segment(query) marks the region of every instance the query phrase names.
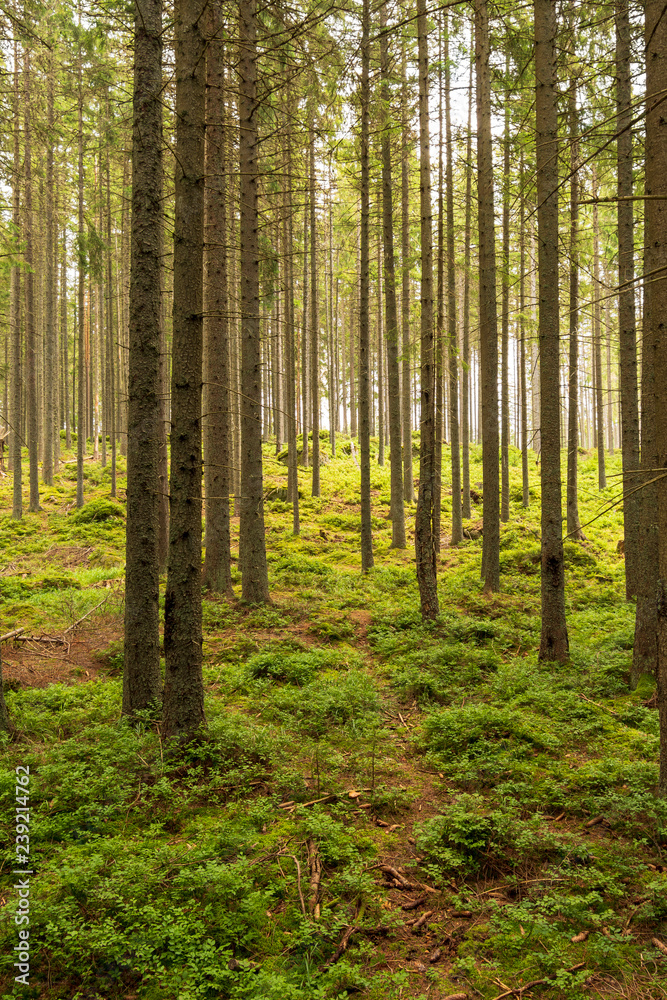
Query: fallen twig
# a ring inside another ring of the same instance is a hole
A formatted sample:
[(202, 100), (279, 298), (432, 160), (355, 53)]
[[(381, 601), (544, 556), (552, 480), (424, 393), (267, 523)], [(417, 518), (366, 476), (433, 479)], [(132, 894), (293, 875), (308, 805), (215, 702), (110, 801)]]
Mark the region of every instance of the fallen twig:
[(100, 602), (96, 606), (92, 608), (85, 614), (70, 626), (62, 635), (66, 635), (73, 630), (79, 625), (95, 611), (99, 609), (108, 599), (108, 595)]
[(663, 954), (667, 955), (667, 946), (661, 940), (654, 936), (651, 940), (651, 944), (659, 950)]
[(429, 919), (435, 911), (431, 910), (426, 910), (412, 925), (412, 934), (423, 928), (427, 923)]
[(305, 918), (306, 915), (306, 908), (301, 886), (301, 870), (299, 861), (295, 855), (287, 855), (294, 860), (297, 870), (297, 885), (300, 901), (302, 913)]
[(420, 906), (424, 904), (428, 900), (428, 896), (422, 896), (416, 900), (408, 902), (402, 905), (402, 910), (407, 911), (416, 909)]
[[(503, 1000), (503, 998), (513, 995), (519, 996), (538, 985), (543, 985), (553, 981), (553, 977), (534, 980), (520, 987), (509, 989), (496, 997), (492, 1000)], [(574, 972), (584, 968), (585, 963), (581, 962), (565, 970), (567, 972)]]
[(587, 696), (580, 692), (579, 695), (583, 700), (608, 713), (617, 718), (619, 714), (611, 709), (587, 697)]
[(319, 893), (322, 870), (322, 865), (317, 846), (314, 840), (310, 838), (307, 843), (308, 853), (308, 860), (310, 875), (310, 888), (309, 911), (315, 919), (319, 919), (320, 911)]
[(0, 642), (5, 642), (10, 640), (20, 635), (25, 631), (25, 628), (20, 628), (12, 631), (4, 635), (0, 636)]

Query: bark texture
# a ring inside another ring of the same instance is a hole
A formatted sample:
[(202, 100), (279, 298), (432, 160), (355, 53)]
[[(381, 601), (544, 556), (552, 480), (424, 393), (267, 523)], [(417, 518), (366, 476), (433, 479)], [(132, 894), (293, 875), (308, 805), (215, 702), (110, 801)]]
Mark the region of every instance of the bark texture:
[(420, 147), (420, 195), (422, 271), (421, 278), (421, 369), (420, 470), (415, 529), (416, 568), (422, 615), (424, 619), (435, 619), (439, 612), (437, 589), (435, 541), (433, 531), (433, 516), (435, 457), (435, 384), (433, 306), (431, 173), (429, 142), (429, 69), (427, 24), (425, 0), (418, 0), (419, 107)]
[(226, 177), (224, 47), (222, 39), (222, 6), (215, 0), (208, 10), (208, 42), (206, 52), (205, 208), (204, 299), (204, 391), (205, 551), (202, 583), (212, 591), (232, 595), (229, 504), (230, 482), (229, 469), (231, 464), (229, 387), (230, 375), (228, 326)]
[[(660, 733), (660, 767), (659, 790), (663, 796), (667, 795), (667, 280), (653, 281), (645, 310), (644, 324), (654, 345), (654, 383), (657, 468), (663, 470), (657, 483), (659, 558), (656, 594), (657, 614), (657, 693)], [(646, 271), (653, 274), (658, 268), (663, 276), (667, 265), (667, 115), (665, 111), (665, 95), (667, 91), (667, 21), (665, 17), (664, 0), (647, 0), (645, 29), (647, 109), (646, 124), (646, 194), (650, 196), (645, 208), (646, 242), (647, 255)]]
[(205, 36), (203, 0), (177, 0), (175, 10), (176, 135), (173, 342), (169, 551), (165, 611), (164, 642), (166, 665), (163, 716), (164, 738), (183, 741), (193, 737), (205, 723), (203, 701), (201, 584), (202, 506), (201, 402), (202, 398), (204, 195)]
[(564, 661), (568, 658), (569, 643), (565, 617), (564, 566), (562, 532), (560, 438), (559, 304), (558, 293), (558, 140), (557, 97), (555, 83), (555, 53), (556, 19), (555, 0), (535, 0), (536, 139), (537, 147), (537, 168), (540, 378), (541, 480), (541, 519), (542, 541), (541, 589), (542, 623), (539, 655), (541, 659)]
[(261, 435), (261, 394), (262, 382), (259, 303), (258, 186), (257, 85), (257, 0), (241, 0), (239, 7), (239, 92), (240, 156), (241, 298), (241, 485), (240, 530), (243, 550), (242, 569), (242, 598), (252, 604), (269, 601), (268, 575), (265, 545)]
[(363, 0), (362, 25), (362, 70), (360, 100), (361, 105), (361, 183), (360, 274), (359, 329), (359, 419), (361, 530), (361, 572), (366, 572), (374, 565), (372, 545), (370, 477), (370, 297), (369, 242), (370, 187), (369, 174), (370, 87), (369, 82), (370, 54), (370, 7), (369, 0)]
[[(382, 110), (384, 127), (382, 134), (382, 196), (384, 265), (385, 319), (387, 351), (389, 424), (390, 428), (390, 485), (392, 532), (392, 548), (404, 548), (406, 544), (403, 497), (401, 437), (401, 407), (398, 353), (398, 323), (396, 299), (396, 285), (393, 231), (392, 167), (391, 162), (391, 136), (389, 130), (389, 52), (387, 33), (381, 35)], [(386, 2), (381, 7), (381, 29), (386, 28)]]
[(581, 529), (578, 508), (579, 383), (579, 177), (577, 172), (579, 155), (576, 95), (576, 81), (571, 80), (568, 107), (570, 135), (570, 167), (572, 175), (570, 181), (570, 229), (569, 252), (570, 261), (569, 280), (569, 341), (567, 486), (566, 496), (567, 514), (567, 535), (575, 540), (584, 540), (584, 535)]
[(126, 576), (124, 638), (123, 716), (146, 708), (160, 698), (162, 684), (159, 659), (159, 574), (157, 541), (158, 519), (158, 427), (159, 395), (161, 230), (162, 224), (162, 115), (161, 100), (162, 78), (162, 0), (136, 0), (135, 17), (132, 166), (131, 273), (130, 288), (127, 475)]
[(493, 175), (491, 124), (488, 13), (487, 0), (475, 0), (475, 40), (478, 190), (480, 369), (481, 395), (483, 470), (484, 522), (482, 568), (485, 594), (497, 591), (500, 585), (499, 526), (500, 506), (499, 490), (498, 351)]
[(405, 43), (402, 47), (402, 79), (401, 102), (402, 133), (401, 144), (401, 251), (402, 273), (401, 310), (402, 340), (402, 427), (403, 449), (403, 497), (409, 504), (414, 502), (413, 464), (412, 459), (411, 364), (410, 335), (410, 288), (409, 265), (409, 155), (406, 58)]
[(624, 478), (623, 483), (624, 551), (626, 578), (626, 599), (637, 595), (640, 556), (639, 541), (641, 494), (636, 492), (640, 453), (636, 327), (634, 277), (634, 211), (631, 199), (633, 192), (633, 166), (632, 133), (630, 128), (632, 95), (630, 64), (630, 28), (628, 0), (616, 0), (616, 55), (617, 149), (618, 206), (617, 210), (618, 230), (618, 273), (619, 295), (618, 304), (621, 419), (621, 443)]

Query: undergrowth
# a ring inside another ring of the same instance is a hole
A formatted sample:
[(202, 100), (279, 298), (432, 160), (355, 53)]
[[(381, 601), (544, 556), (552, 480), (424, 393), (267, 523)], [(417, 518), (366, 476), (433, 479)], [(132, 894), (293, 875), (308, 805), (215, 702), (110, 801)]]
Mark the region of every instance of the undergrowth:
[[(254, 608), (205, 593), (203, 607), (207, 732), (178, 755), (163, 748), (155, 714), (147, 711), (133, 728), (120, 719), (123, 656), (121, 580), (124, 560), (124, 466), (119, 458), (119, 501), (109, 497), (109, 471), (86, 462), (86, 506), (74, 508), (75, 466), (63, 465), (53, 487), (42, 488), (42, 512), (11, 520), (11, 476), (0, 482), (0, 592), (3, 633), (20, 627), (35, 636), (89, 637), (71, 650), (5, 645), (6, 696), (14, 728), (1, 764), (3, 916), (2, 997), (75, 998), (325, 1000), (357, 994), (366, 1000), (459, 994), (489, 999), (536, 979), (545, 998), (660, 997), (667, 959), (655, 942), (667, 942), (667, 805), (656, 797), (658, 734), (651, 679), (628, 692), (635, 609), (625, 602), (619, 508), (612, 508), (586, 529), (587, 542), (565, 544), (570, 663), (539, 664), (539, 480), (531, 465), (530, 508), (521, 506), (519, 455), (511, 452), (511, 519), (501, 527), (501, 594), (483, 597), (479, 578), (481, 537), (441, 551), (439, 619), (422, 623), (414, 570), (413, 507), (407, 506), (408, 549), (390, 549), (389, 466), (372, 468), (375, 568), (360, 576), (358, 474), (347, 439), (339, 435), (335, 458), (323, 432), (322, 497), (309, 497), (309, 470), (299, 467), (302, 533), (293, 538), (284, 457), (265, 450), (267, 548), (272, 604)], [(15, 767), (30, 767), (31, 965), (29, 990), (13, 983), (17, 898), (13, 888)], [(597, 492), (595, 456), (585, 453), (580, 462), (580, 513), (589, 522), (614, 492)], [(446, 532), (451, 488), (444, 456), (443, 527)], [(471, 482), (481, 482), (481, 450), (471, 448)], [(468, 526), (478, 526), (484, 514), (479, 493)], [(421, 893), (427, 901), (411, 913), (400, 906)], [(422, 930), (407, 925), (427, 908), (432, 912)], [(233, 519), (233, 555), (238, 556), (238, 521)], [(414, 887), (408, 891), (383, 864)]]

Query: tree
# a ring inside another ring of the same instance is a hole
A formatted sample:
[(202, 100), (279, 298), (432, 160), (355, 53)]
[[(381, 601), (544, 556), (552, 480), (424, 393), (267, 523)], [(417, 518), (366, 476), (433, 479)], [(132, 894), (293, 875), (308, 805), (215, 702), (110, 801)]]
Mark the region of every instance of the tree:
[(457, 323), (455, 273), (454, 192), (451, 114), (449, 43), (449, 19), (445, 20), (445, 47), (446, 151), (446, 167), (447, 253), (447, 299), (450, 432), (452, 483), (452, 521), (451, 544), (456, 545), (463, 540), (462, 525), (461, 475), (460, 450), (457, 342)]
[(641, 496), (636, 492), (639, 461), (639, 418), (637, 384), (637, 355), (634, 278), (634, 249), (633, 164), (631, 114), (632, 94), (630, 60), (630, 25), (628, 0), (616, 0), (616, 59), (617, 145), (617, 192), (619, 316), (619, 363), (620, 375), (622, 458), (624, 475), (623, 483), (624, 497), (623, 509), (625, 548), (626, 595), (628, 599), (637, 594), (640, 552), (639, 537)]
[(361, 572), (367, 572), (373, 565), (372, 532), (371, 523), (370, 461), (370, 304), (369, 239), (370, 187), (369, 173), (370, 89), (369, 80), (370, 58), (370, 11), (369, 0), (363, 0), (362, 17), (362, 39), (361, 46), (362, 68), (360, 98), (361, 122), (360, 149), (361, 172), (360, 193), (361, 205), (359, 281), (359, 422), (361, 517)]
[[(14, 261), (11, 271), (10, 312), (11, 351), (11, 367), (12, 377), (10, 401), (11, 419), (10, 459), (13, 472), (13, 507), (12, 516), (16, 519), (22, 519), (22, 464), (21, 460), (22, 394), (22, 371), (21, 314), (20, 300), (21, 294), (21, 269)], [(15, 40), (13, 49), (14, 77), (13, 109), (14, 117), (13, 142), (12, 197), (12, 223), (14, 231), (18, 236), (20, 225), (20, 131), (19, 108), (19, 69), (18, 46)]]
[(479, 260), (480, 371), (482, 414), (484, 517), (482, 568), (485, 594), (499, 590), (500, 563), (499, 550), (499, 490), (498, 365), (498, 350), (493, 172), (491, 132), (491, 100), (490, 87), (488, 9), (486, 0), (475, 0), (475, 42), (477, 137)]
[(206, 125), (205, 138), (206, 176), (205, 188), (204, 319), (204, 400), (205, 542), (205, 556), (202, 583), (213, 592), (232, 594), (229, 509), (230, 423), (229, 387), (230, 375), (228, 322), (227, 263), (226, 147), (225, 124), (224, 44), (221, 37), (223, 20), (221, 5), (217, 0), (209, 6), (206, 57)]
[(427, 26), (425, 0), (418, 0), (420, 177), (421, 255), (421, 388), (420, 445), (420, 469), (415, 531), (416, 569), (419, 588), (422, 618), (435, 619), (439, 612), (436, 571), (436, 551), (433, 530), (433, 517), (435, 461), (435, 385), (433, 307), (432, 242), (432, 220), (429, 133), (429, 74)]
[(166, 668), (163, 708), (163, 731), (165, 738), (191, 739), (205, 723), (203, 700), (202, 655), (201, 569), (202, 466), (201, 427), (203, 320), (204, 166), (205, 55), (204, 4), (201, 0), (177, 0), (175, 10), (176, 58), (176, 120), (173, 344), (169, 554), (165, 607), (164, 640)]
[(269, 598), (264, 525), (261, 432), (261, 349), (260, 338), (258, 216), (257, 50), (257, 0), (239, 0), (239, 105), (240, 223), (241, 245), (240, 257), (241, 277), (241, 505), (240, 529), (242, 550), (242, 599), (251, 604), (266, 602)]
[(577, 107), (576, 81), (573, 77), (570, 83), (568, 106), (570, 150), (570, 224), (569, 247), (570, 266), (569, 277), (569, 345), (568, 390), (568, 426), (567, 491), (566, 496), (568, 536), (579, 541), (585, 539), (580, 524), (578, 508), (579, 387), (579, 173), (578, 113)]
[(162, 0), (137, 0), (135, 10), (134, 86), (133, 91), (131, 265), (129, 329), (126, 567), (123, 700), (122, 713), (129, 716), (159, 701), (162, 685), (159, 659), (158, 472), (158, 436), (160, 332), (160, 292), (162, 205)]
[(564, 563), (562, 533), (560, 447), (559, 301), (558, 292), (558, 132), (555, 63), (556, 14), (555, 0), (535, 0), (535, 58), (536, 92), (535, 116), (536, 128), (539, 305), (541, 468), (541, 554), (542, 629), (539, 654), (541, 659), (565, 661), (568, 657), (569, 645), (565, 616)]
[(409, 205), (409, 168), (407, 81), (406, 56), (405, 42), (402, 46), (401, 69), (402, 84), (401, 93), (401, 256), (402, 278), (401, 306), (402, 346), (402, 423), (403, 445), (403, 496), (408, 503), (414, 503), (413, 465), (412, 458), (411, 373), (410, 326), (410, 298)]
[[(665, 95), (667, 91), (667, 26), (663, 0), (646, 0), (645, 13), (646, 77), (646, 204), (645, 208), (646, 252), (645, 268), (647, 275), (664, 274), (667, 267), (667, 131), (665, 125)], [(667, 796), (667, 471), (661, 471), (658, 486), (658, 508), (657, 512), (659, 552), (658, 575), (655, 598), (657, 607), (657, 694), (660, 734), (660, 769), (659, 788), (661, 795)], [(667, 280), (653, 281), (645, 304), (644, 321), (653, 349), (655, 413), (655, 434), (658, 470), (667, 470), (667, 330), (664, 319), (667, 312)]]
[(385, 326), (387, 346), (388, 392), (390, 435), (390, 486), (392, 529), (392, 548), (402, 548), (406, 546), (403, 495), (401, 436), (401, 406), (398, 355), (398, 323), (396, 297), (395, 261), (393, 235), (393, 213), (391, 147), (391, 137), (389, 129), (389, 66), (388, 37), (386, 29), (386, 2), (381, 8), (381, 42), (382, 108), (383, 125), (382, 138), (382, 193), (385, 309)]

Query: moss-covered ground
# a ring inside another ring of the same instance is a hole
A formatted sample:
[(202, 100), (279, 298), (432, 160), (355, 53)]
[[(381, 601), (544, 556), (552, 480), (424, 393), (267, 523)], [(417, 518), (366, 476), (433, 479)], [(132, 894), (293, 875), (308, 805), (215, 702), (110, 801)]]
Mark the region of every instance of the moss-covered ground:
[[(358, 470), (343, 438), (336, 457), (322, 467), (322, 497), (309, 498), (309, 469), (300, 469), (302, 535), (291, 536), (291, 507), (276, 498), (265, 503), (272, 605), (258, 608), (203, 595), (207, 739), (176, 758), (164, 752), (155, 719), (148, 715), (137, 729), (121, 723), (124, 520), (122, 461), (118, 501), (109, 499), (110, 470), (86, 461), (86, 507), (75, 511), (75, 464), (63, 465), (53, 488), (42, 487), (43, 512), (11, 519), (11, 476), (0, 480), (0, 634), (24, 627), (23, 641), (3, 643), (6, 695), (16, 733), (3, 749), (0, 775), (2, 852), (0, 996), (148, 1000), (320, 1000), (356, 995), (367, 1000), (430, 997), (658, 998), (667, 996), (667, 804), (656, 798), (658, 735), (651, 680), (628, 692), (634, 608), (625, 601), (620, 508), (606, 509), (618, 492), (618, 478), (600, 495), (594, 453), (580, 455), (580, 506), (587, 542), (566, 545), (570, 661), (566, 666), (539, 663), (539, 471), (531, 458), (530, 508), (522, 509), (519, 454), (511, 453), (511, 520), (501, 528), (502, 592), (487, 600), (480, 589), (481, 538), (451, 550), (443, 537), (439, 576), (441, 616), (433, 625), (421, 623), (412, 549), (413, 508), (408, 508), (409, 544), (404, 552), (390, 549), (389, 468), (372, 465), (375, 569), (360, 576)], [(15, 985), (15, 767), (30, 768), (31, 986)], [(266, 447), (266, 491), (286, 484), (286, 469)], [(481, 495), (481, 452), (473, 448), (471, 481)], [(449, 479), (444, 474), (443, 532), (448, 531)], [(619, 474), (619, 458), (609, 457), (608, 472)], [(481, 496), (471, 523), (483, 517)]]

